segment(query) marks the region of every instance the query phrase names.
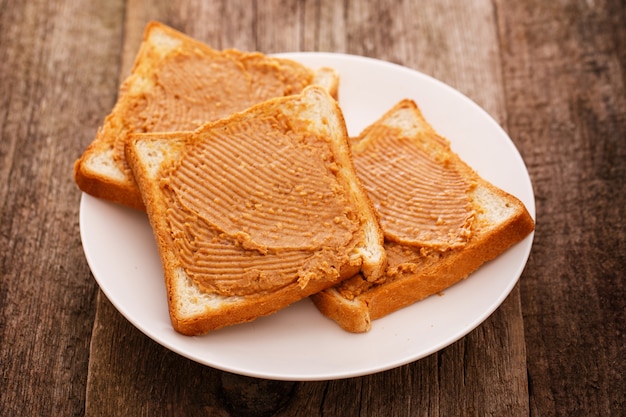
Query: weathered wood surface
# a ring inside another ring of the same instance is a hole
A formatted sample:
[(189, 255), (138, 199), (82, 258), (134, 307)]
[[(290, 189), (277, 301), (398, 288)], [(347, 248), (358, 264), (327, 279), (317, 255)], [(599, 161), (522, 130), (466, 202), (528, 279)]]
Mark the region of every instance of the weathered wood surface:
[[(626, 266), (625, 188), (626, 170), (626, 6), (622, 0), (570, 1), (504, 0), (440, 1), (181, 1), (138, 1), (39, 0), (28, 2), (3, 2), (0, 14), (0, 383), (1, 415), (274, 415), (515, 416), (624, 415), (626, 384), (626, 300), (623, 277)], [(233, 47), (270, 53), (295, 50), (344, 52), (389, 60), (427, 73), (457, 88), (486, 109), (508, 131), (527, 163), (537, 198), (537, 230), (530, 260), (518, 286), (504, 303), (484, 324), (455, 344), (420, 361), (379, 374), (343, 380), (320, 382), (279, 382), (240, 377), (194, 363), (157, 345), (129, 324), (99, 292), (82, 253), (78, 228), (79, 193), (71, 180), (71, 168), (116, 99), (118, 83), (127, 74), (147, 20), (158, 19), (218, 48)]]
[(626, 409), (626, 287), (624, 279), (626, 268), (626, 47), (626, 5), (623, 1), (555, 2), (530, 1), (502, 3), (497, 9), (509, 134), (515, 138), (529, 168), (535, 187), (538, 217), (535, 245), (521, 285), (531, 402), (540, 415), (623, 415)]

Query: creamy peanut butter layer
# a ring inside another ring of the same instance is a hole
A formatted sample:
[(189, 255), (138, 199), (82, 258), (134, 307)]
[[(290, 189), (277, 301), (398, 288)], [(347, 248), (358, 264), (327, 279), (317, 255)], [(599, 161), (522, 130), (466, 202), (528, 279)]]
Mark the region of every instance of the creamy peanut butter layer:
[[(458, 165), (450, 163), (451, 152), (447, 141), (428, 130), (409, 138), (404, 136), (399, 128), (378, 124), (370, 127), (364, 139), (355, 138), (352, 142), (353, 157), (357, 173), (380, 216), (380, 221), (384, 234), (388, 265), (385, 279), (390, 280), (407, 273), (418, 273), (420, 269), (438, 262), (442, 253), (448, 250), (463, 247), (471, 236), (475, 215), (471, 191), (476, 185), (458, 170)], [(366, 280), (358, 274), (335, 287), (344, 297), (351, 300), (377, 285)]]
[[(206, 122), (217, 120), (271, 98), (300, 93), (313, 79), (313, 71), (296, 63), (287, 64), (282, 61), (267, 57), (259, 53), (240, 52), (236, 50), (212, 51), (207, 48), (192, 50), (174, 48), (148, 71), (143, 73), (140, 81), (135, 81), (131, 88), (140, 90), (141, 94), (131, 94), (132, 105), (136, 109), (124, 119), (126, 131), (134, 133), (179, 131), (192, 130)], [(115, 152), (115, 158), (118, 164), (125, 172), (130, 173), (124, 157), (124, 141), (117, 141)]]
[(351, 251), (362, 237), (355, 211), (337, 180), (337, 170), (332, 153), (325, 139), (304, 132), (306, 125), (294, 126), (285, 118), (273, 114), (266, 117), (242, 119), (239, 123), (224, 125), (222, 129), (198, 133), (203, 138), (187, 145), (182, 158), (168, 170), (162, 182), (169, 203), (168, 219), (171, 237), (189, 276), (206, 291), (229, 295), (243, 295), (275, 290), (293, 282), (305, 286), (310, 278), (321, 275), (338, 276), (340, 267), (347, 262)]
[(470, 190), (475, 186), (452, 165), (448, 163), (451, 154), (445, 141), (439, 137), (437, 141), (425, 140), (420, 144), (420, 137), (403, 137), (400, 129), (382, 125), (375, 125), (370, 131), (367, 138), (353, 145), (354, 161), (358, 175), (379, 214), (386, 241), (398, 243), (420, 249), (427, 248), (442, 250), (463, 246), (471, 235), (471, 226), (474, 215)]

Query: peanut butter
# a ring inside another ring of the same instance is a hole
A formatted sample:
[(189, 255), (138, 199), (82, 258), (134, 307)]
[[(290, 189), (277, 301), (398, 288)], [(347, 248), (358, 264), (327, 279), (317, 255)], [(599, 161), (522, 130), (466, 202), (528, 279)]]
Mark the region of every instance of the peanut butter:
[[(270, 59), (259, 53), (247, 53), (234, 50), (219, 51), (175, 49), (159, 61), (149, 72), (140, 75), (142, 82), (136, 81), (134, 88), (140, 89), (130, 97), (129, 110), (124, 121), (128, 132), (160, 132), (192, 130), (206, 122), (217, 120), (271, 98), (299, 93), (313, 81), (313, 71), (298, 64), (289, 65), (274, 59)], [(124, 140), (116, 142), (116, 161), (123, 170), (129, 170), (124, 157)]]
[[(389, 281), (408, 273), (419, 273), (420, 269), (437, 262), (444, 251), (463, 247), (471, 236), (475, 213), (470, 192), (476, 185), (459, 171), (456, 165), (449, 163), (451, 155), (448, 143), (444, 139), (429, 132), (423, 137), (404, 137), (401, 130), (384, 125), (372, 125), (365, 139), (354, 139), (352, 145), (354, 161), (358, 175), (380, 216), (380, 221), (385, 237), (385, 249), (387, 256), (386, 280)], [(369, 282), (359, 274), (340, 283), (336, 288), (346, 299), (351, 300), (377, 285)]]
[(243, 295), (275, 290), (295, 282), (304, 287), (309, 281), (323, 274), (338, 277), (340, 267), (347, 262), (353, 248), (361, 237), (355, 208), (350, 203), (336, 176), (337, 171), (330, 148), (324, 139), (305, 133), (306, 126), (295, 126), (279, 115), (244, 119), (195, 135), (204, 137), (187, 144), (182, 158), (168, 170), (161, 183), (168, 200), (168, 220), (171, 238), (188, 275), (206, 291), (226, 295)]
[(444, 145), (443, 139), (431, 140), (426, 139), (419, 145), (414, 142), (422, 139), (403, 137), (400, 130), (384, 125), (375, 125), (367, 139), (353, 146), (354, 162), (359, 176), (368, 194), (379, 214), (386, 241), (394, 242), (423, 249), (447, 250), (465, 245), (471, 234), (471, 229), (474, 213), (470, 191), (475, 185), (458, 171), (454, 165), (448, 163), (451, 155), (448, 147)]

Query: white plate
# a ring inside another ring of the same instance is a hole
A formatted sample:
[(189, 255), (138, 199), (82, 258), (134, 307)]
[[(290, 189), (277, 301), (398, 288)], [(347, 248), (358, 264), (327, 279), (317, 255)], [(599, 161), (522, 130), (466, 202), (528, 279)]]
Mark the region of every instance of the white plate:
[[(371, 331), (365, 334), (349, 334), (320, 314), (309, 300), (303, 300), (273, 315), (246, 324), (233, 326), (199, 337), (182, 336), (174, 331), (170, 324), (160, 261), (146, 215), (84, 194), (80, 205), (80, 229), (85, 255), (97, 282), (110, 301), (134, 326), (165, 347), (197, 362), (223, 370), (249, 376), (285, 380), (325, 380), (359, 376), (389, 369), (420, 359), (453, 343), (478, 326), (503, 302), (518, 280), (529, 256), (533, 235), (528, 237), (495, 260), (485, 265), (466, 280), (445, 291), (444, 296), (434, 296), (374, 322)], [(452, 88), (424, 74), (387, 62), (349, 55), (320, 53), (281, 54), (313, 67), (328, 66), (336, 68), (341, 76), (340, 99), (350, 134), (354, 135), (403, 98), (413, 98), (435, 128), (452, 142), (453, 149), (485, 178), (520, 198), (534, 217), (535, 211), (533, 190), (524, 162), (509, 137), (489, 115), (473, 102)]]

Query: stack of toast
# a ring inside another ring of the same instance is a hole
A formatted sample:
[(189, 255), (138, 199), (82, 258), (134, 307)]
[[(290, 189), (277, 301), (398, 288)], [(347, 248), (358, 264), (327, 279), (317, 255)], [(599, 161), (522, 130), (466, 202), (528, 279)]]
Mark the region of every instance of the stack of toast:
[(196, 335), (268, 315), (309, 296), (321, 312), (349, 332), (367, 332), (371, 321), (448, 288), (534, 231), (534, 222), (521, 201), (484, 180), (453, 152), (448, 141), (433, 130), (412, 100), (402, 100), (355, 138), (349, 138), (337, 97), (339, 74), (331, 68), (311, 69), (289, 60), (233, 50), (217, 51), (158, 22), (149, 24), (130, 76), (122, 84), (117, 103), (74, 168), (75, 183), (86, 193), (147, 212), (163, 266), (172, 326), (183, 335)]

